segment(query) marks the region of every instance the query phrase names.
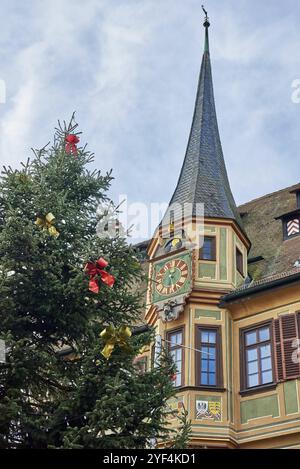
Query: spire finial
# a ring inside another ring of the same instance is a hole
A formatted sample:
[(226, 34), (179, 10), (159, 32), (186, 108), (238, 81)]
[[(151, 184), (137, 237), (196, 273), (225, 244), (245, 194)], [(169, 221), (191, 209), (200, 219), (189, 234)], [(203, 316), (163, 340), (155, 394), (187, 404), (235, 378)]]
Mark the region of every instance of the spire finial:
[(206, 29), (207, 28), (210, 26), (209, 17), (208, 19), (208, 14), (203, 5), (202, 4), (202, 9), (205, 15), (205, 19), (203, 25)]
[(205, 15), (205, 17), (203, 25), (205, 28), (205, 36), (204, 51), (205, 53), (209, 53), (209, 44), (208, 29), (210, 25), (210, 24), (207, 12), (202, 4), (202, 9)]

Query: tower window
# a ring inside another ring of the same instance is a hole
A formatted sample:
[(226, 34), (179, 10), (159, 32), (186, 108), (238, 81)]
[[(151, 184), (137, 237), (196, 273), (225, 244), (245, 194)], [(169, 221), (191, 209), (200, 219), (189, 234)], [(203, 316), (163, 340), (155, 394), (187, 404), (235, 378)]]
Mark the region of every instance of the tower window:
[(204, 260), (216, 261), (216, 237), (212, 236), (205, 236), (204, 239), (203, 245), (199, 252), (199, 259)]
[(243, 259), (243, 255), (241, 251), (237, 248), (236, 249), (236, 268), (239, 273), (243, 276), (244, 276)]

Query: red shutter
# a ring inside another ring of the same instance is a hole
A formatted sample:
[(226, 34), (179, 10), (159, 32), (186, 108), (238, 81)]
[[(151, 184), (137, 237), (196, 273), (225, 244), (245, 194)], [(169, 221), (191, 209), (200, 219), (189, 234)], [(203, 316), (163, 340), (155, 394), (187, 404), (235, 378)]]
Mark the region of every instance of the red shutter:
[(295, 339), (298, 339), (298, 327), (296, 314), (287, 314), (289, 315), (280, 316), (279, 319), (275, 320), (274, 326), (275, 330), (275, 339), (276, 355), (277, 367), (278, 381), (300, 377), (300, 363), (294, 362), (293, 358), (295, 358), (295, 350), (297, 349), (293, 343)]

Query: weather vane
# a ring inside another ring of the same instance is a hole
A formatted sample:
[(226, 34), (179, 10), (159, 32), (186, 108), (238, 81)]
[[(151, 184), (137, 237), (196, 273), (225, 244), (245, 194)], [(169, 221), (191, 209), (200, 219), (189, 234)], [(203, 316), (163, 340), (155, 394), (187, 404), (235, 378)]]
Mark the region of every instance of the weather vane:
[(209, 21), (208, 14), (203, 5), (202, 4), (202, 9), (205, 15), (205, 19), (204, 24), (205, 27), (209, 27), (210, 25)]

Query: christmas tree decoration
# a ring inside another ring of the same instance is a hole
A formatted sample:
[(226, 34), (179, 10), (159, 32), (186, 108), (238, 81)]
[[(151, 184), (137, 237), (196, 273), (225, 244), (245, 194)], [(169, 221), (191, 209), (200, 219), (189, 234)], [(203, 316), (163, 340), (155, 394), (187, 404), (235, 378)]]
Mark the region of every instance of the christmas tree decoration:
[(45, 216), (43, 216), (39, 215), (36, 220), (35, 224), (43, 229), (48, 231), (50, 235), (56, 238), (60, 235), (58, 231), (53, 224), (55, 220), (55, 216), (50, 212)]
[(115, 282), (115, 277), (103, 269), (108, 266), (108, 262), (101, 257), (94, 263), (89, 261), (85, 266), (84, 270), (88, 273), (90, 277), (89, 286), (89, 290), (94, 293), (99, 293), (100, 288), (98, 282), (99, 278), (105, 284), (110, 287), (114, 287), (113, 286)]
[(128, 326), (121, 326), (117, 329), (113, 328), (115, 327), (111, 325), (105, 329), (101, 332), (99, 336), (105, 341), (105, 346), (101, 352), (101, 353), (108, 361), (115, 347), (118, 346), (129, 352), (132, 349), (128, 343), (128, 339), (131, 337), (132, 333)]
[(67, 154), (73, 153), (71, 154), (76, 155), (77, 155), (77, 143), (79, 143), (80, 139), (74, 134), (70, 134), (66, 136), (65, 141), (66, 142), (65, 146), (65, 150)]

